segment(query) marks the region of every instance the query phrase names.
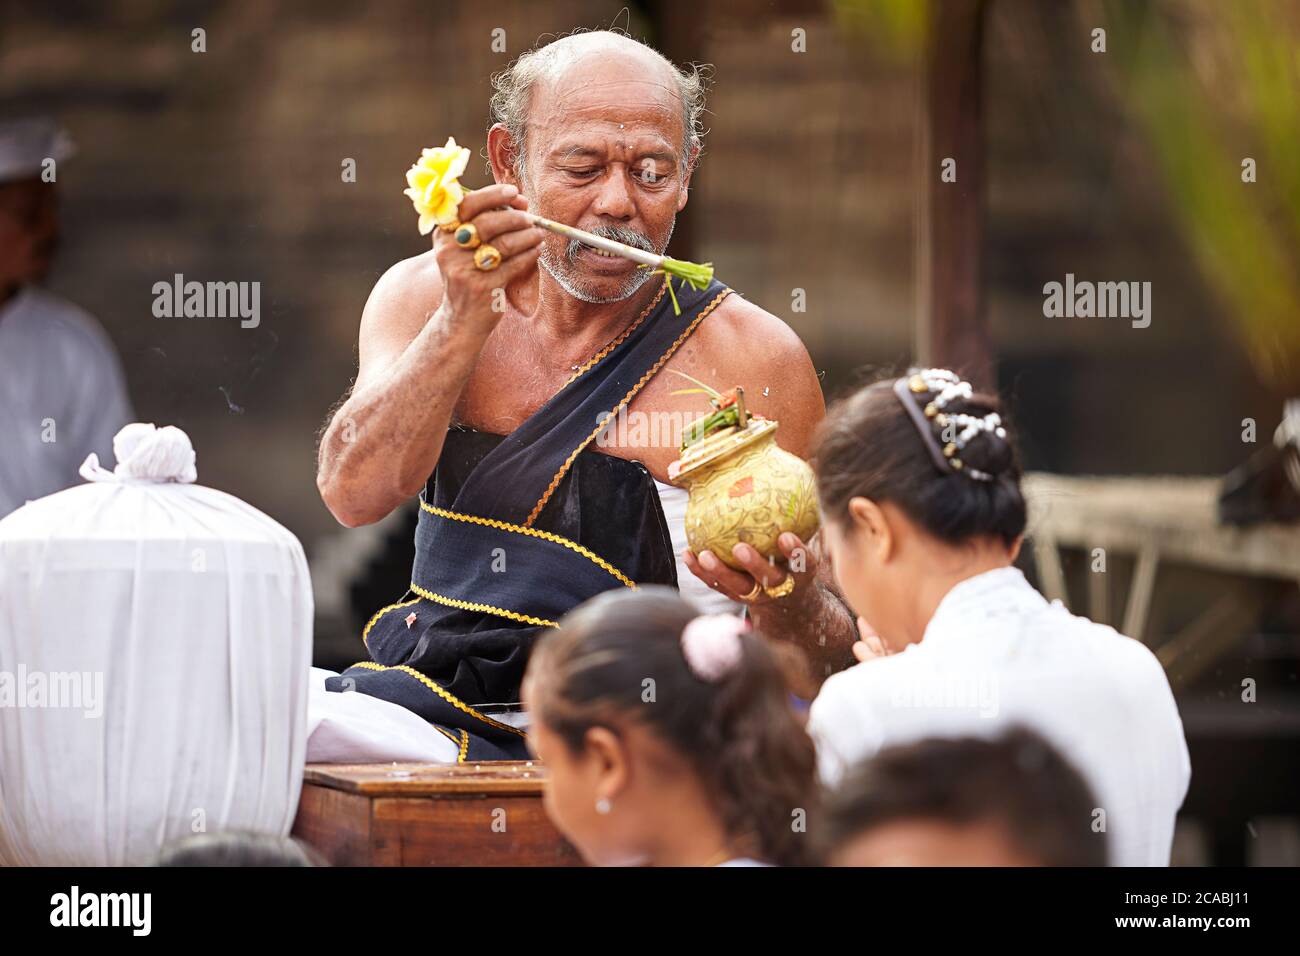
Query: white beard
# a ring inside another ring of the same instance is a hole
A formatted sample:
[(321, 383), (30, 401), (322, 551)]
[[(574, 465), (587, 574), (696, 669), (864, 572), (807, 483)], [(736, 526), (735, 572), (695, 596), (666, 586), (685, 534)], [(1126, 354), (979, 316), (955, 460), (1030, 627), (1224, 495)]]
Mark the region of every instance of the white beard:
[(638, 269), (629, 275), (623, 286), (615, 294), (602, 296), (584, 290), (577, 286), (577, 278), (559, 269), (553, 264), (553, 257), (544, 252), (539, 259), (539, 264), (567, 294), (581, 301), (594, 304), (604, 304), (623, 301), (632, 296), (653, 275), (649, 269)]
[[(647, 268), (639, 268), (634, 270), (615, 293), (611, 295), (598, 295), (580, 287), (581, 278), (576, 272), (574, 263), (568, 261), (566, 256), (557, 257), (548, 248), (544, 248), (539, 258), (539, 264), (567, 294), (581, 301), (594, 304), (605, 304), (623, 301), (629, 298), (654, 276), (653, 271)], [(675, 219), (663, 244), (663, 248), (656, 254), (662, 254), (667, 247), (675, 226)]]

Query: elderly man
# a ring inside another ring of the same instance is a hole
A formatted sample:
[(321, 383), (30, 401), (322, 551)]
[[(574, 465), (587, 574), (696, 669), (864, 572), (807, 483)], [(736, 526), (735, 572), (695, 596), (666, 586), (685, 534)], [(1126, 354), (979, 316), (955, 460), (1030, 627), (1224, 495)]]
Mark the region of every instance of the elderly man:
[(53, 261), (59, 238), (57, 183), (59, 164), (73, 153), (68, 135), (49, 119), (38, 118), (0, 122), (0, 518), (26, 503), (77, 483), (79, 466), (92, 450), (111, 468), (114, 434), (133, 418), (122, 372), (112, 345), (96, 321), (80, 308), (40, 287)]
[(671, 584), (734, 608), (744, 604), (765, 634), (803, 646), (819, 675), (851, 662), (852, 619), (799, 539), (787, 534), (781, 545), (800, 572), (788, 573), (743, 544), (735, 552), (749, 573), (728, 569), (712, 553), (688, 554), (681, 521), (685, 493), (665, 483), (677, 443), (637, 444), (634, 439), (659, 428), (600, 433), (599, 423), (610, 413), (691, 420), (702, 412), (697, 396), (673, 395), (687, 384), (674, 370), (723, 388), (742, 385), (753, 411), (781, 422), (778, 440), (802, 457), (825, 409), (816, 373), (800, 340), (783, 322), (715, 281), (706, 291), (679, 290), (680, 316), (648, 271), (534, 227), (523, 210), (655, 252), (665, 251), (700, 153), (701, 81), (641, 43), (604, 31), (571, 35), (522, 56), (497, 79), (487, 151), (496, 182), (462, 201), (458, 217), (501, 254), (500, 264), (459, 247), (448, 232), (437, 232), (432, 251), (396, 264), (376, 283), (361, 319), (359, 376), (321, 439), (318, 485), (327, 507), (347, 527), (376, 521), (422, 490), (416, 561), (407, 598), (376, 613), (363, 633), (371, 657), (327, 684), (399, 701), (446, 730), (472, 758), (523, 756), (518, 687), (534, 637), (577, 603), (603, 590), (646, 582)]

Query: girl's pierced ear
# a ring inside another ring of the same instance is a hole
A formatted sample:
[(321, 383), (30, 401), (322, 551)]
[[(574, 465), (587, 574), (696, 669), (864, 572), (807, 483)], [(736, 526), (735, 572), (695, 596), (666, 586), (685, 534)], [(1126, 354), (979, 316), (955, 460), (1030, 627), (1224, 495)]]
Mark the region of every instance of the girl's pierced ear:
[(598, 814), (603, 815), (608, 815), (612, 809), (612, 803), (608, 798), (602, 797), (595, 802), (595, 809)]

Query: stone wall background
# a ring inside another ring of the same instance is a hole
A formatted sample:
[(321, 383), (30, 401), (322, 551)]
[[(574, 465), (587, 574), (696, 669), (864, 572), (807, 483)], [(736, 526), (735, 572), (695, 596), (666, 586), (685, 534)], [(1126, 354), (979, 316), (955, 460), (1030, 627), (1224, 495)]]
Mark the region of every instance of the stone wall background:
[[(918, 179), (918, 74), (914, 64), (871, 35), (848, 27), (828, 3), (743, 0), (666, 5), (669, 36), (655, 36), (652, 14), (662, 6), (589, 0), (478, 4), (397, 0), (370, 3), (210, 0), (0, 1), (0, 115), (53, 112), (71, 129), (81, 153), (62, 170), (66, 243), (51, 285), (98, 316), (121, 351), (140, 418), (187, 428), (198, 450), (201, 481), (244, 498), (296, 531), (309, 551), (339, 531), (317, 497), (313, 481), (316, 432), (354, 374), (356, 325), (370, 286), (389, 264), (425, 248), (402, 190), (404, 171), (420, 147), (451, 134), (478, 152), (484, 146), (489, 75), (544, 34), (624, 22), (673, 53), (716, 66), (706, 153), (683, 224), (693, 258), (713, 260), (727, 281), (790, 323), (805, 339), (831, 394), (850, 384), (858, 366), (905, 363), (911, 349)], [(1244, 457), (1239, 421), (1250, 414), (1269, 435), (1281, 409), (1257, 382), (1174, 229), (1140, 143), (1125, 135), (1077, 57), (1065, 73), (1059, 51), (1043, 44), (1034, 0), (994, 2), (986, 44), (989, 113), (988, 300), (1004, 383), (1019, 409), (1032, 467), (1079, 472), (1222, 472)], [(1155, 287), (1155, 322), (1139, 334), (1122, 322), (1045, 320), (1040, 286), (1069, 272), (1083, 278), (1150, 279)], [(262, 281), (261, 328), (245, 331), (233, 320), (157, 319), (151, 315), (152, 285), (179, 272), (191, 279)], [(357, 160), (358, 182), (345, 185), (338, 174), (344, 157)], [(507, 54), (491, 52), (492, 28), (507, 29)], [(207, 30), (207, 53), (190, 52), (192, 28)], [(790, 52), (793, 28), (806, 29), (808, 53)], [(794, 288), (806, 289), (808, 312), (790, 311)]]

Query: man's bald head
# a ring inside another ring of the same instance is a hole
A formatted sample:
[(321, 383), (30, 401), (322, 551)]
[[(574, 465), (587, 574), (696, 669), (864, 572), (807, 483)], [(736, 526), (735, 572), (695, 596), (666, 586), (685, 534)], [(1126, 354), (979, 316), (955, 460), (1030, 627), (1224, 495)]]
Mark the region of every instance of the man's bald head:
[(524, 180), (524, 160), (535, 94), (544, 87), (551, 89), (586, 82), (597, 74), (607, 79), (612, 74), (661, 88), (680, 114), (682, 126), (681, 165), (688, 166), (699, 151), (703, 135), (702, 118), (705, 95), (705, 77), (695, 64), (683, 71), (651, 47), (620, 32), (601, 30), (574, 33), (523, 54), (505, 70), (493, 76), (492, 121), (508, 130), (514, 147), (515, 174)]

